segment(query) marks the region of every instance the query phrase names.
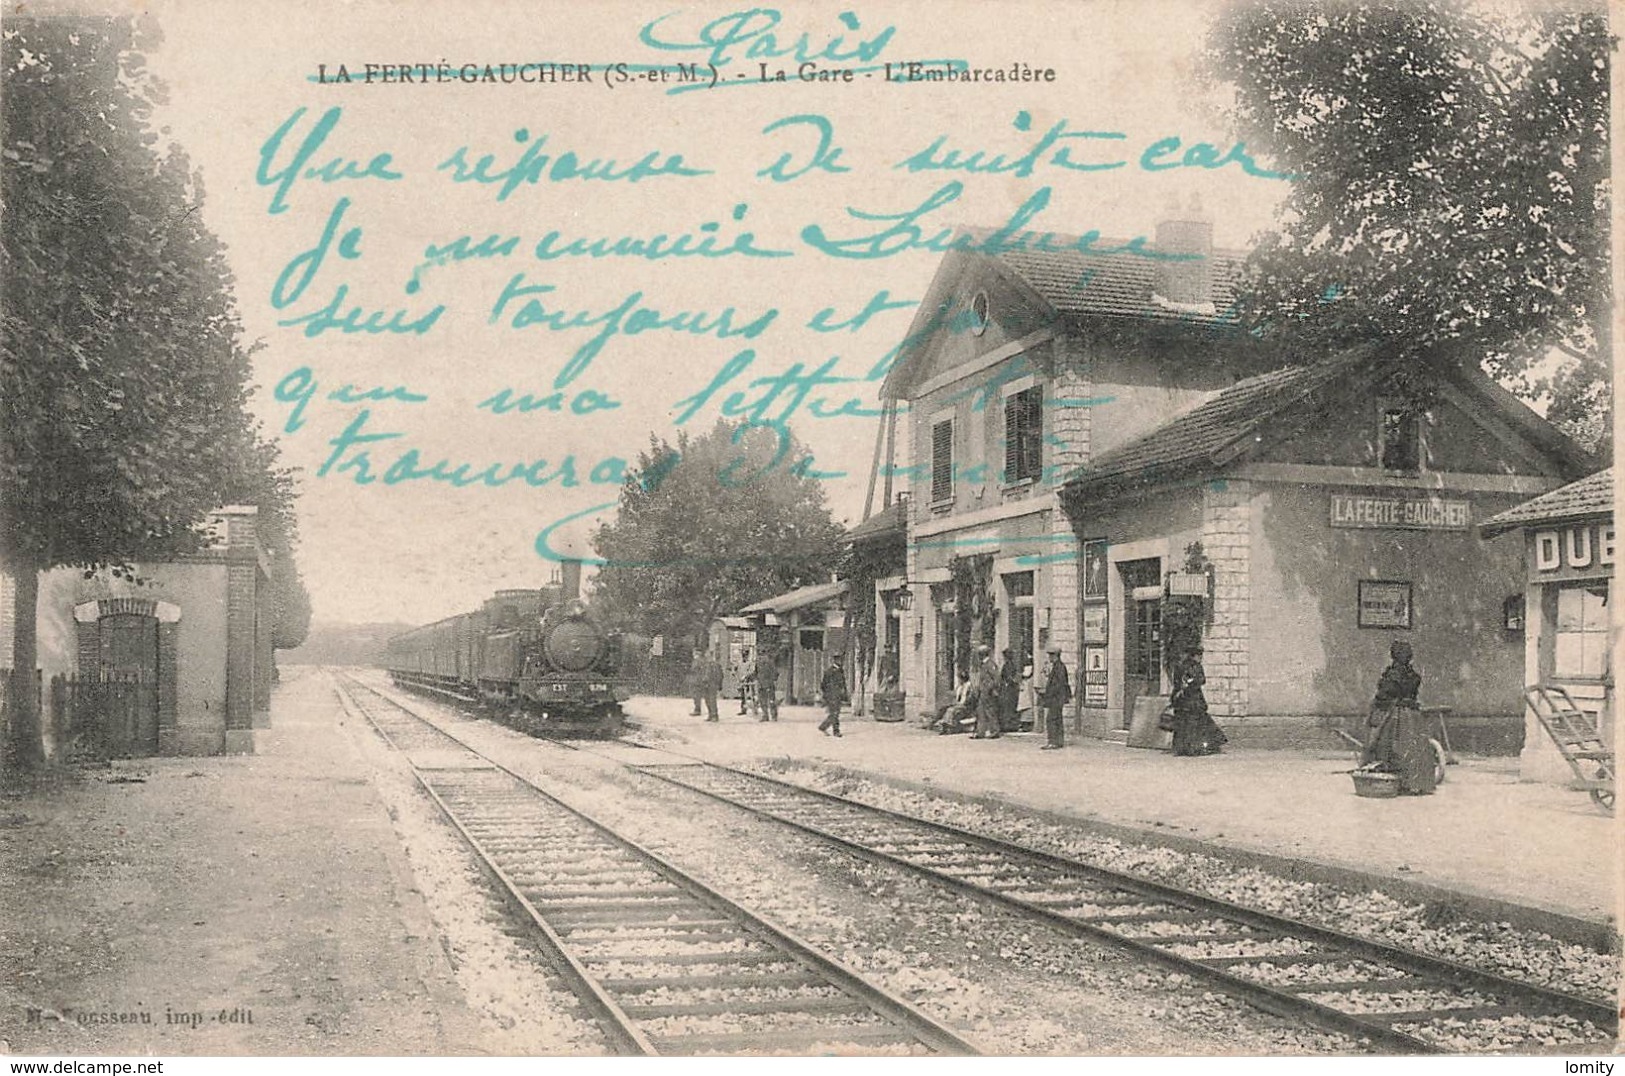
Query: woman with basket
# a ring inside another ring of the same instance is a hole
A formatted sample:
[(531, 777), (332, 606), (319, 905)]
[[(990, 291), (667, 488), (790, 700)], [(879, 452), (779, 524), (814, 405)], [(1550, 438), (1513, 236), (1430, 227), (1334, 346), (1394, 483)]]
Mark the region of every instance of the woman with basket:
[(1437, 760), (1427, 725), (1421, 712), (1418, 699), (1422, 677), (1411, 665), (1412, 647), (1402, 640), (1395, 640), (1390, 647), (1391, 661), (1381, 675), (1369, 718), (1372, 732), (1362, 756), (1361, 771), (1394, 774), (1401, 793), (1423, 795), (1433, 793), (1437, 782)]

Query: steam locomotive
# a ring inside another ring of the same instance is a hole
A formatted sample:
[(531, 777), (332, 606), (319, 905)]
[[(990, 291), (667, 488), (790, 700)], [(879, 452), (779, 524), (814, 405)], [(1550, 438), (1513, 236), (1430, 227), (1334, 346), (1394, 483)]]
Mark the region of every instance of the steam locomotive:
[(396, 636), (387, 643), (388, 672), (398, 687), (490, 705), (499, 719), (527, 733), (551, 736), (609, 736), (619, 733), (623, 719), (622, 701), (631, 695), (631, 682), (622, 677), (622, 641), (620, 635), (602, 628), (579, 595), (581, 564), (575, 560), (563, 563), (559, 584), (543, 588), (500, 590), (476, 611), (450, 617)]

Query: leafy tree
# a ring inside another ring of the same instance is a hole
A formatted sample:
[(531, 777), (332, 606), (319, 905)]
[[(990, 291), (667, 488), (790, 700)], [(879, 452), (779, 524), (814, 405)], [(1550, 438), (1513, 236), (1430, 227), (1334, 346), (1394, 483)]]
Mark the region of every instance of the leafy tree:
[(249, 374), (222, 249), (194, 213), (203, 199), (201, 184), (178, 149), (162, 148), (149, 120), (163, 89), (145, 70), (142, 50), (154, 41), (150, 27), (123, 18), (11, 17), (3, 29), (3, 170), (0, 174), (0, 267), (6, 284), (0, 299), (0, 568), (16, 580), (15, 637), (7, 760), (29, 766), (40, 758), (39, 714), (28, 674), (37, 664), (35, 628), (39, 573), (57, 566), (123, 566), (198, 548), (201, 521), (237, 489), (277, 481), (271, 474), (249, 478), (258, 456), (244, 407)]
[(302, 644), (308, 633), (311, 614), (310, 601), (297, 565), (298, 525), (294, 509), (297, 493), (294, 470), (280, 466), (280, 451), (275, 441), (265, 441), (257, 431), (242, 434), (234, 459), (234, 469), (220, 503), (254, 504), (258, 508), (256, 533), (260, 546), (269, 557), (269, 600), (272, 619), (272, 640), (274, 649), (293, 649)]
[(655, 437), (623, 485), (616, 521), (601, 527), (593, 540), (597, 553), (608, 562), (596, 576), (594, 596), (612, 617), (644, 634), (699, 634), (716, 618), (779, 592), (827, 580), (841, 558), (845, 531), (830, 517), (821, 485), (798, 464), (809, 457), (791, 435), (768, 428), (722, 422), (698, 438), (680, 432), (676, 446)]
[(1316, 5), (1296, 0), (1241, 0), (1218, 17), (1207, 40), (1207, 76), (1230, 91), (1228, 110), (1241, 137), (1296, 175), (1275, 232), (1264, 237), (1250, 264), (1248, 316), (1256, 329), (1267, 323), (1287, 353), (1320, 354), (1356, 341), (1386, 339), (1411, 354), (1468, 357), (1532, 395), (1551, 395), (1551, 418), (1592, 442), (1611, 426), (1609, 215), (1609, 67), (1612, 45), (1605, 14), (1536, 5), (1478, 10), (1442, 0)]

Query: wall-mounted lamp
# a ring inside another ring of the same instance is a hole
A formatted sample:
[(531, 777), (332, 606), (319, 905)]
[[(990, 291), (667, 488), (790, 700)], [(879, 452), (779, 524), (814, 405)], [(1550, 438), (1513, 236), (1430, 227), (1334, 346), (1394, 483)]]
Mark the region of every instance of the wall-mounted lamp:
[(1525, 596), (1520, 594), (1507, 597), (1503, 603), (1503, 628), (1508, 632), (1523, 632), (1525, 623)]
[(912, 610), (913, 600), (912, 590), (905, 584), (903, 588), (897, 594), (896, 601), (896, 605), (898, 609), (904, 612)]

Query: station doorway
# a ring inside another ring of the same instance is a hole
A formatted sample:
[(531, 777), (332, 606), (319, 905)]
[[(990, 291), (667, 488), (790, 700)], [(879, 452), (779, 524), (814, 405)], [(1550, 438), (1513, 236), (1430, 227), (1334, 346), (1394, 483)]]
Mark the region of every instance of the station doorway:
[(1119, 563), (1124, 595), (1120, 644), (1124, 658), (1124, 694), (1120, 728), (1127, 729), (1131, 726), (1136, 700), (1143, 695), (1160, 695), (1162, 691), (1161, 558), (1150, 558)]

